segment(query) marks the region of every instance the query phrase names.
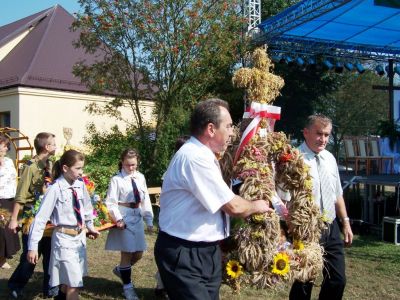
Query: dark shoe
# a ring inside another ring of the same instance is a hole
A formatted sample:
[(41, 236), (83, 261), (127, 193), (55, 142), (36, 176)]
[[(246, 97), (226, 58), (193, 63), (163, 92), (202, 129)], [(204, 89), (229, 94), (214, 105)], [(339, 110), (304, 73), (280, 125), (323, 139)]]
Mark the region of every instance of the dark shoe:
[(66, 300), (66, 294), (60, 290), (59, 289), (58, 295), (54, 297), (54, 300)]
[(13, 290), (9, 292), (9, 299), (15, 300), (19, 299), (23, 299), (22, 291)]
[(121, 275), (118, 264), (117, 266), (114, 267), (112, 271), (115, 276), (117, 276), (121, 281), (122, 279)]
[(168, 300), (169, 298), (167, 293), (165, 289), (157, 289), (157, 287), (154, 291), (155, 295), (157, 299), (161, 299)]

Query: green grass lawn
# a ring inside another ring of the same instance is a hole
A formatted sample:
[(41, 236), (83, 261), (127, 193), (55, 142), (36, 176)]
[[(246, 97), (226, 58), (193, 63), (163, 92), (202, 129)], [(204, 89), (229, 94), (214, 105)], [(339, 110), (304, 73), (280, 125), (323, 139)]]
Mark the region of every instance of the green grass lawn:
[[(356, 236), (353, 246), (346, 250), (347, 285), (344, 298), (353, 300), (362, 299), (400, 299), (400, 246), (382, 242), (372, 237)], [(122, 295), (122, 287), (118, 279), (112, 273), (112, 269), (119, 260), (119, 253), (103, 250), (107, 233), (103, 233), (101, 237), (94, 241), (88, 239), (89, 277), (85, 278), (85, 286), (81, 293), (81, 299), (124, 299)], [(153, 247), (156, 235), (147, 235), (149, 249), (144, 255), (143, 259), (134, 267), (132, 276), (141, 299), (155, 299), (153, 292), (155, 285), (155, 277), (156, 268), (153, 256)], [(277, 291), (265, 290), (258, 290), (247, 287), (243, 288), (240, 295), (233, 295), (229, 287), (223, 285), (221, 291), (221, 299), (288, 299), (289, 288), (285, 287)], [(40, 299), (42, 272), (41, 266), (39, 265), (34, 276), (30, 281), (25, 290), (26, 299)], [(10, 270), (0, 270), (0, 299), (7, 299), (7, 292), (6, 283), (14, 268)], [(19, 256), (9, 261), (13, 268), (17, 265)], [(314, 300), (318, 297), (319, 287), (314, 287)]]

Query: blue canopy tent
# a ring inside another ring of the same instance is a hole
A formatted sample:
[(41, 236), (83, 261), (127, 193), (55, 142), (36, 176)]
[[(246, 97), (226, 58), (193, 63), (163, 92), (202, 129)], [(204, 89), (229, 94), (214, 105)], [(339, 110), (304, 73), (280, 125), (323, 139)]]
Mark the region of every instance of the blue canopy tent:
[(388, 67), (390, 107), (390, 116), (393, 117), (393, 94), (394, 62), (400, 62), (400, 0), (339, 0), (335, 1), (321, 0), (304, 0), (261, 23), (255, 30), (253, 41), (258, 45), (267, 44), (272, 55), (288, 55), (302, 59), (318, 56), (330, 58), (339, 58), (345, 61), (359, 62), (365, 60), (388, 61)]

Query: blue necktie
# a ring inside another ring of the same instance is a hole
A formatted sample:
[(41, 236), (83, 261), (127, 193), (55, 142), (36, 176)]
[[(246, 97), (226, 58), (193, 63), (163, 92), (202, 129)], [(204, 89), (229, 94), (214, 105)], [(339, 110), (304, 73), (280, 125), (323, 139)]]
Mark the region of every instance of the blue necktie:
[(132, 177), (131, 180), (133, 191), (134, 196), (135, 200), (135, 203), (140, 203), (141, 199), (140, 198), (140, 194), (134, 179)]
[(71, 187), (73, 199), (73, 207), (77, 220), (78, 225), (81, 229), (83, 223), (82, 221), (82, 217), (80, 211), (80, 204), (78, 199), (76, 190), (75, 189)]

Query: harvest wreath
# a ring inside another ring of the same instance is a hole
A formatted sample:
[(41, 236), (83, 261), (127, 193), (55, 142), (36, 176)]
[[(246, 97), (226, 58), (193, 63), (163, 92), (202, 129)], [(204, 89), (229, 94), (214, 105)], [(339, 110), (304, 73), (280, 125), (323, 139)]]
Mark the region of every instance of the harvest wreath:
[(238, 70), (233, 77), (233, 84), (246, 88), (247, 97), (250, 102), (249, 110), (244, 114), (250, 122), (241, 135), (240, 144), (225, 152), (221, 160), (221, 166), (225, 177), (235, 178), (235, 182), (240, 182), (239, 195), (248, 200), (265, 199), (275, 210), (270, 213), (254, 215), (232, 227), (232, 242), (225, 248), (226, 252), (224, 257), (227, 282), (235, 291), (239, 291), (241, 284), (246, 283), (261, 288), (277, 287), (281, 283), (297, 280), (302, 281), (314, 281), (321, 272), (323, 265), (323, 249), (319, 244), (320, 231), (325, 227), (324, 216), (314, 203), (312, 195), (312, 183), (308, 166), (304, 163), (300, 152), (292, 147), (284, 132), (273, 132), (275, 120), (280, 119), (280, 108), (269, 104), (276, 98), (284, 84), (282, 78), (270, 73), (271, 63), (264, 49), (256, 49), (252, 56), (253, 68), (243, 68)]

